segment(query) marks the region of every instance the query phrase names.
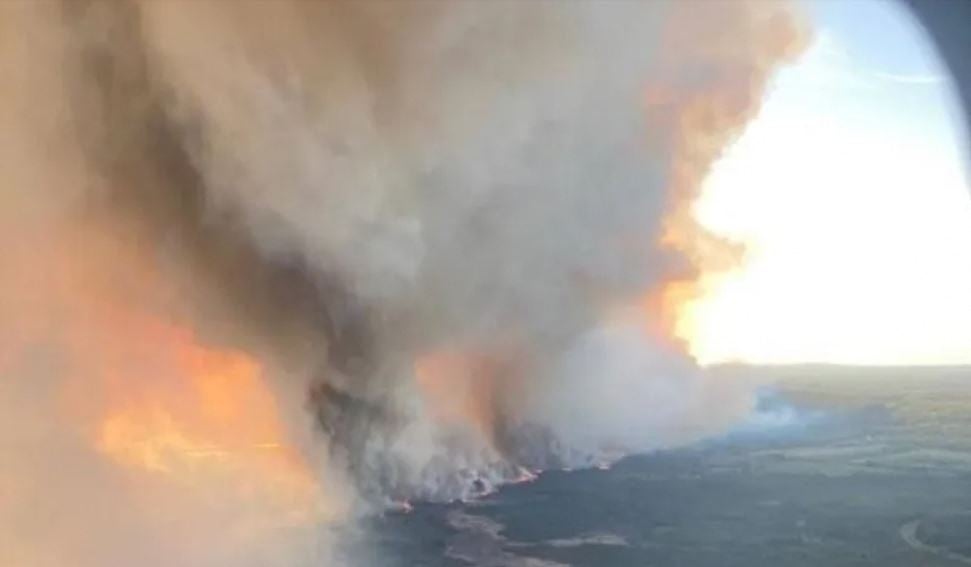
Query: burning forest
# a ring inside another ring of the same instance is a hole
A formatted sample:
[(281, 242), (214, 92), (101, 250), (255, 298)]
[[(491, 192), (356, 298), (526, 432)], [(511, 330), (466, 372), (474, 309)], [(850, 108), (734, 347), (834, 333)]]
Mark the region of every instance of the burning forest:
[(7, 243), (0, 268), (0, 559), (3, 565), (310, 565), (355, 563), (339, 552), (339, 530), (401, 501), (469, 498), (547, 467), (590, 466), (624, 454), (686, 442), (720, 430), (749, 410), (749, 386), (712, 380), (686, 355), (671, 330), (674, 312), (702, 269), (732, 264), (740, 252), (693, 223), (690, 206), (708, 169), (754, 114), (773, 72), (798, 52), (805, 36), (799, 19), (783, 3), (334, 1), (142, 2), (15, 0), (0, 4), (0, 162), (0, 228)]

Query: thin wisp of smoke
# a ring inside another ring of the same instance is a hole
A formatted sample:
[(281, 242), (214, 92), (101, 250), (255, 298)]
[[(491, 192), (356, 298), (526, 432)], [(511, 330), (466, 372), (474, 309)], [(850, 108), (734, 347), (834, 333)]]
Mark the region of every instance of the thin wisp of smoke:
[(798, 47), (802, 33), (788, 7), (778, 3), (333, 1), (143, 2), (17, 0), (0, 4), (0, 168), (0, 228), (10, 249), (0, 264), (0, 441), (0, 560), (4, 565), (294, 565), (354, 562), (337, 554), (336, 538), (355, 518), (401, 500), (470, 498), (541, 468), (589, 465), (711, 434), (747, 411), (751, 399), (745, 385), (713, 381), (695, 367), (643, 304), (704, 259), (699, 242), (711, 242), (685, 212), (709, 166), (754, 113), (772, 71)]

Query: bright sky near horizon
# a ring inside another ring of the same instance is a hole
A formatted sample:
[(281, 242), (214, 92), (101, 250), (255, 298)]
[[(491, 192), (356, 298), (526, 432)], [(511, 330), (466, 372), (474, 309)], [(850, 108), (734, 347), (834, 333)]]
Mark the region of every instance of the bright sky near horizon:
[(701, 363), (742, 362), (761, 364), (813, 362), (886, 365), (971, 364), (971, 186), (968, 182), (966, 138), (952, 81), (923, 29), (901, 5), (878, 1), (830, 2), (820, 0), (808, 5), (815, 39), (800, 60), (777, 75), (760, 114), (710, 174), (695, 210), (704, 226), (747, 245), (747, 257), (742, 267), (729, 275), (705, 277), (705, 295), (683, 307), (677, 328)]

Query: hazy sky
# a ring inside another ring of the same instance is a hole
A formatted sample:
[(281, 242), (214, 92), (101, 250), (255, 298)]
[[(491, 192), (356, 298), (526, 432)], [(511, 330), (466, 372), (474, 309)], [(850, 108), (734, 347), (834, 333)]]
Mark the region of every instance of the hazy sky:
[(925, 33), (905, 9), (889, 2), (853, 1), (818, 1), (807, 6), (814, 28), (814, 40), (800, 61), (779, 74), (760, 115), (710, 175), (696, 210), (704, 225), (747, 244), (749, 253), (744, 268), (728, 276), (707, 278), (705, 296), (685, 309), (679, 327), (701, 362), (742, 361), (757, 363), (822, 362), (868, 364), (940, 364), (971, 363), (971, 191), (967, 182), (965, 136), (952, 81)]

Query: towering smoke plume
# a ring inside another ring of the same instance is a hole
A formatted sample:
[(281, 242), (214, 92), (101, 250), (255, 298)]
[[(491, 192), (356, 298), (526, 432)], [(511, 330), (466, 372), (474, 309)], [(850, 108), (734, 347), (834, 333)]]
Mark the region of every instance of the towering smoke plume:
[(774, 66), (792, 53), (800, 38), (791, 16), (779, 3), (346, 1), (131, 2), (15, 0), (0, 4), (0, 231), (7, 245), (0, 267), (0, 559), (3, 565), (298, 565), (348, 561), (330, 554), (332, 528), (400, 499), (469, 497), (538, 468), (590, 464), (712, 433), (748, 409), (748, 393), (741, 385), (714, 382), (695, 368), (642, 306), (699, 261), (702, 236), (684, 212), (708, 166), (754, 112)]

